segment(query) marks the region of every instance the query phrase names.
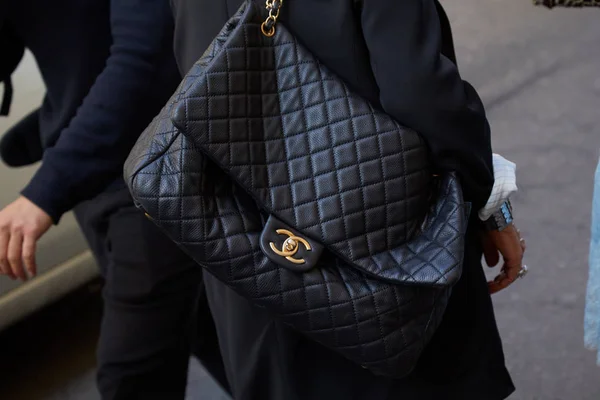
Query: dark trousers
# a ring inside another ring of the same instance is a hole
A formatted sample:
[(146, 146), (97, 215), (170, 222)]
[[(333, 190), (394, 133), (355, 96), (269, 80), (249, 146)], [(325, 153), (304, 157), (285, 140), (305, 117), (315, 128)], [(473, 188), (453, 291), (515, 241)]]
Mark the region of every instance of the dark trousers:
[(81, 204), (75, 210), (76, 217), (100, 266), (105, 281), (104, 294), (104, 310), (98, 347), (98, 388), (104, 400), (164, 399), (169, 400), (184, 399), (190, 352), (194, 351), (205, 366), (221, 384), (225, 383), (223, 369), (214, 327), (203, 290), (201, 269), (135, 208), (127, 190), (123, 188), (105, 193), (90, 201)]

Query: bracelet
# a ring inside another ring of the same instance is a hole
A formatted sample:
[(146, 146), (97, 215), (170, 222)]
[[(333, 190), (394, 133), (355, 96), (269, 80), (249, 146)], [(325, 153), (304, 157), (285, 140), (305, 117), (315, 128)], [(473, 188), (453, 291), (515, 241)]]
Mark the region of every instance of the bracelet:
[(501, 205), (499, 209), (492, 214), (484, 223), (486, 230), (495, 230), (502, 231), (513, 222), (512, 206), (509, 200), (507, 200)]

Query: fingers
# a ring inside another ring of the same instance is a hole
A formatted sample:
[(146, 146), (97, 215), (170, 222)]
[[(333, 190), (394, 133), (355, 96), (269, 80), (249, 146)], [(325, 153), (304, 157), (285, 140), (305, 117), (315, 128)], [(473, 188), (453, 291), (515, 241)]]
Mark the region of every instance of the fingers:
[(506, 263), (503, 266), (501, 274), (496, 277), (494, 281), (488, 283), (488, 289), (492, 294), (502, 290), (506, 288), (516, 281), (518, 277), (522, 267), (522, 258), (517, 261), (513, 260), (504, 262)]
[(0, 211), (0, 269), (10, 277), (26, 280), (28, 276), (24, 267), (33, 275), (36, 271), (35, 249), (37, 240), (51, 227), (53, 222), (50, 216), (43, 210), (26, 198), (22, 196), (1, 210)]
[(502, 256), (504, 260), (504, 264), (502, 268), (502, 273), (495, 278), (493, 282), (488, 282), (488, 288), (491, 293), (495, 293), (506, 288), (514, 282), (519, 276), (523, 263), (523, 257), (526, 246), (525, 242), (521, 237), (519, 231), (513, 225), (508, 227), (502, 232), (493, 233), (494, 243), (498, 251)]
[(521, 256), (517, 258), (506, 260), (505, 258), (505, 263), (503, 267), (503, 271), (507, 279), (510, 283), (514, 282), (517, 278), (520, 271), (522, 267), (522, 252)]
[(23, 242), (22, 258), (26, 268), (32, 278), (34, 276), (37, 274), (37, 268), (35, 255), (36, 249), (36, 239), (31, 235), (25, 235)]
[(494, 281), (488, 282), (488, 289), (490, 294), (493, 294), (498, 292), (508, 287), (512, 282), (505, 277), (507, 276), (503, 272), (494, 279)]
[(488, 235), (483, 235), (483, 251), (486, 263), (490, 267), (494, 267), (498, 264), (499, 260), (499, 253), (496, 247), (493, 242)]
[(521, 236), (520, 241), (521, 248), (523, 253), (525, 253), (526, 249), (527, 248), (525, 238), (524, 240)]
[(8, 247), (10, 236), (9, 232), (6, 229), (0, 228), (0, 272), (6, 275), (12, 279), (15, 279), (15, 276), (13, 274), (8, 261)]
[(526, 249), (527, 248), (525, 239), (522, 237), (521, 232), (518, 228), (517, 231), (516, 229), (517, 233), (520, 243), (522, 250), (523, 253), (525, 253)]
[(36, 241), (34, 237), (30, 235), (25, 235), (18, 230), (11, 232), (5, 229), (0, 231), (0, 273), (6, 275), (12, 279), (18, 278), (24, 280), (28, 279), (23, 266), (25, 266), (30, 275), (34, 276), (37, 271), (35, 256)]
[(8, 261), (13, 274), (20, 279), (24, 281), (27, 280), (27, 276), (23, 267), (22, 255), (23, 239), (23, 234), (19, 231), (15, 231), (11, 233), (11, 234), (8, 246)]
[(501, 274), (496, 277), (493, 282), (488, 282), (488, 288), (491, 294), (495, 293), (502, 290), (506, 288), (516, 281), (522, 268), (522, 261), (517, 262), (506, 262), (503, 267)]

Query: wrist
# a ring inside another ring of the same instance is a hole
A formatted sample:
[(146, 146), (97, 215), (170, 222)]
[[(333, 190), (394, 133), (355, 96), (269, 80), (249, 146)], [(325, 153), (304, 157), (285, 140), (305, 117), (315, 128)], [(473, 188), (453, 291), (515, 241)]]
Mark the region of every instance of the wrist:
[(68, 209), (65, 193), (67, 189), (60, 185), (62, 183), (57, 174), (42, 165), (25, 188), (21, 191), (21, 195), (27, 199), (50, 216), (54, 224), (58, 224), (62, 216)]
[(484, 221), (484, 226), (486, 230), (491, 231), (495, 230), (500, 231), (504, 230), (508, 226), (512, 224), (513, 220), (512, 210), (512, 206), (509, 199), (501, 204), (501, 205), (496, 211), (492, 213), (490, 217)]

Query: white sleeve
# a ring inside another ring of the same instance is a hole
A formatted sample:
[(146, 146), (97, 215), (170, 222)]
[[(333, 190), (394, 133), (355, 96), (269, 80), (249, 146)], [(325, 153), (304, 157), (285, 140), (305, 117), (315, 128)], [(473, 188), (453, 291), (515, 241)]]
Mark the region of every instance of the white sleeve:
[(493, 154), (494, 183), (492, 191), (487, 203), (479, 212), (479, 218), (484, 221), (491, 217), (492, 214), (499, 209), (502, 204), (514, 193), (518, 190), (516, 183), (516, 164), (504, 158), (498, 154)]

